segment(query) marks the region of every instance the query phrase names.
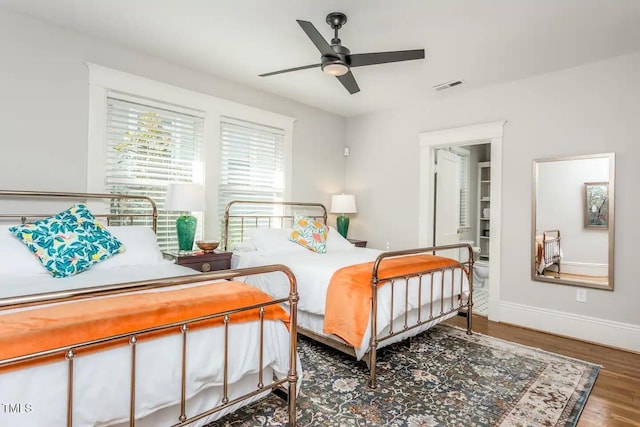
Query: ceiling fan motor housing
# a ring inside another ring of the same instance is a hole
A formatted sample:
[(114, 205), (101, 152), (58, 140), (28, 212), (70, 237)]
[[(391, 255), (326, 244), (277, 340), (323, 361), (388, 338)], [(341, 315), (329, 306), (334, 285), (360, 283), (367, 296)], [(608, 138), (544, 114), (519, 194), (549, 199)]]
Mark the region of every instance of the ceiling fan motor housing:
[(335, 44), (330, 46), (336, 54), (335, 56), (323, 55), (321, 58), (321, 62), (323, 66), (329, 63), (334, 63), (339, 62), (349, 67), (350, 63), (348, 55), (350, 55), (350, 50), (344, 46), (337, 44)]

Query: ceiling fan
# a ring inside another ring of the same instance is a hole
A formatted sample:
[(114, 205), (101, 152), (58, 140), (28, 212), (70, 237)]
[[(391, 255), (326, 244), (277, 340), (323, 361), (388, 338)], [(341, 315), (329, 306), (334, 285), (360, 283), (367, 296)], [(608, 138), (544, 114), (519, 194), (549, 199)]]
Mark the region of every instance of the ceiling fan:
[(318, 67), (325, 73), (335, 76), (351, 94), (361, 91), (349, 68), (402, 61), (424, 59), (425, 57), (424, 49), (356, 54), (351, 54), (349, 49), (341, 44), (341, 40), (338, 36), (338, 31), (347, 21), (346, 15), (339, 12), (334, 12), (327, 15), (326, 21), (334, 31), (334, 37), (329, 45), (311, 22), (300, 20), (296, 21), (321, 53), (321, 63), (308, 65), (261, 74), (260, 77), (265, 77), (295, 71)]

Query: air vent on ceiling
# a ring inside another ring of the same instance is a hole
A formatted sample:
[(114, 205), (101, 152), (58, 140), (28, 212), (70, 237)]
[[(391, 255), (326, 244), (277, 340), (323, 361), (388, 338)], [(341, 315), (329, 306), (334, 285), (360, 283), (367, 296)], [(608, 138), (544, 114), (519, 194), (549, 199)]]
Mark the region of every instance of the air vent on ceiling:
[(459, 79), (460, 80), (455, 80), (443, 83), (433, 86), (436, 91), (439, 91), (451, 88), (455, 86), (459, 85), (463, 83), (463, 80)]

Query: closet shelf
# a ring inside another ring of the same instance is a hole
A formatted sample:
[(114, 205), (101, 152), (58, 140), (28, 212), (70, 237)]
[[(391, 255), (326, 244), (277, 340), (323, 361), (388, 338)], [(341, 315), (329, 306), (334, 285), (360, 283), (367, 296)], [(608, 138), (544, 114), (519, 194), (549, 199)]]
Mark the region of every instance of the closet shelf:
[(478, 178), (477, 183), (477, 218), (476, 241), (480, 249), (480, 253), (485, 255), (480, 255), (479, 259), (485, 261), (489, 261), (490, 241), (489, 231), (491, 227), (490, 213), (491, 205), (490, 196), (492, 187), (490, 182), (491, 172), (491, 165), (490, 161), (478, 162), (477, 169)]

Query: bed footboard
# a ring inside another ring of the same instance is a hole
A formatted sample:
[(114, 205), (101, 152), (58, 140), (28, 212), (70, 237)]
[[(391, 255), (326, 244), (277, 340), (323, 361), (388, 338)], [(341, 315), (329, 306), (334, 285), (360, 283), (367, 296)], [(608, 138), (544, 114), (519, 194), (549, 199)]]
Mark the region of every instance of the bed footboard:
[[(455, 244), (450, 245), (390, 252), (386, 252), (379, 255), (374, 264), (371, 279), (371, 327), (368, 358), (368, 366), (370, 370), (369, 388), (377, 388), (376, 362), (377, 352), (380, 343), (397, 335), (439, 320), (445, 320), (448, 315), (462, 311), (466, 311), (467, 326), (467, 334), (472, 334), (473, 280), (473, 267), (474, 261), (472, 247), (468, 244)], [(452, 262), (447, 265), (394, 276), (380, 276), (382, 266), (388, 260), (407, 256), (425, 254), (429, 253), (435, 255), (438, 251), (466, 248), (468, 252), (468, 261), (462, 262)], [(390, 311), (392, 313), (387, 335), (378, 336), (378, 295), (380, 286), (387, 282), (391, 288)], [(428, 313), (423, 313), (422, 308), (427, 305), (418, 305), (417, 319), (409, 320), (409, 289), (411, 280), (417, 280), (417, 301), (424, 301), (427, 295), (429, 309)], [(394, 297), (394, 290), (396, 286), (404, 287), (404, 300), (399, 303), (403, 305), (402, 310), (403, 322), (400, 330), (394, 330)], [(468, 297), (463, 292), (465, 277), (468, 281)], [(458, 281), (455, 277), (456, 270), (460, 272)], [(446, 291), (450, 291), (450, 296), (445, 298)], [(435, 275), (439, 276), (439, 280), (434, 280)], [(445, 279), (447, 271), (449, 278)], [(439, 299), (433, 296), (440, 295)]]
[[(296, 426), (297, 364), (297, 309), (298, 295), (295, 277), (287, 267), (280, 265), (275, 265), (179, 277), (170, 279), (130, 283), (120, 286), (113, 285), (96, 291), (91, 294), (73, 295), (71, 299), (85, 298), (131, 292), (133, 290), (173, 287), (191, 283), (241, 277), (272, 272), (281, 272), (287, 276), (290, 284), (290, 291), (288, 297), (235, 308), (183, 320), (130, 331), (111, 336), (11, 357), (0, 360), (0, 373), (7, 370), (20, 369), (24, 366), (43, 359), (66, 361), (67, 371), (66, 426), (72, 426), (74, 421), (74, 395), (80, 391), (74, 389), (74, 372), (78, 358), (84, 356), (80, 354), (84, 350), (117, 342), (128, 344), (131, 364), (129, 375), (129, 383), (123, 393), (129, 394), (129, 426), (136, 425), (136, 370), (144, 361), (139, 360), (137, 349), (141, 335), (172, 331), (181, 335), (182, 347), (178, 370), (182, 373), (181, 378), (181, 395), (179, 403), (180, 411), (176, 414), (174, 426), (188, 425), (267, 391), (281, 389), (287, 390), (289, 426)], [(187, 364), (188, 354), (187, 339), (192, 324), (217, 320), (223, 329), (224, 339), (224, 349), (222, 395), (221, 403), (202, 412), (191, 414), (187, 413)], [(259, 342), (250, 344), (259, 346), (260, 364), (257, 375), (259, 379), (254, 390), (231, 399), (229, 392), (229, 322), (235, 316), (249, 311), (257, 313), (257, 317), (254, 321), (259, 323)], [(285, 378), (275, 379), (270, 383), (264, 381), (263, 350), (265, 336), (264, 329), (266, 319), (265, 312), (271, 307), (278, 307), (285, 302), (289, 308), (289, 336), (288, 372)], [(4, 301), (0, 301), (0, 324), (5, 310), (37, 305), (35, 309), (42, 305), (65, 301), (70, 297), (62, 292), (58, 295), (42, 295), (37, 298)]]
[(561, 272), (561, 239), (559, 230), (548, 230), (543, 232), (543, 249), (545, 270), (550, 267), (556, 264), (558, 276)]

